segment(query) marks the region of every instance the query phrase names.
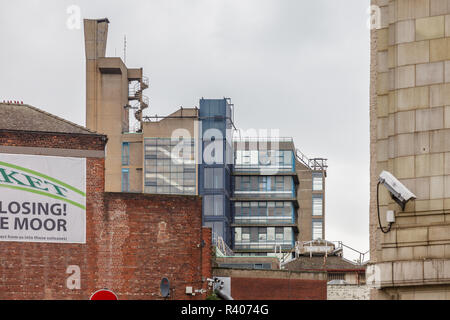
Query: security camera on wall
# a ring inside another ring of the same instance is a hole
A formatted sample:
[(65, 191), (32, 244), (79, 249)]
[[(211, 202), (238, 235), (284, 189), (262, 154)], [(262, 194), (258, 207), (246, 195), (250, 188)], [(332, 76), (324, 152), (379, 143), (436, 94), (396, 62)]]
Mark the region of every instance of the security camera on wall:
[(379, 182), (383, 184), (389, 191), (393, 200), (397, 202), (401, 206), (403, 211), (407, 202), (412, 199), (416, 199), (416, 196), (396, 178), (390, 173), (384, 170), (379, 177)]

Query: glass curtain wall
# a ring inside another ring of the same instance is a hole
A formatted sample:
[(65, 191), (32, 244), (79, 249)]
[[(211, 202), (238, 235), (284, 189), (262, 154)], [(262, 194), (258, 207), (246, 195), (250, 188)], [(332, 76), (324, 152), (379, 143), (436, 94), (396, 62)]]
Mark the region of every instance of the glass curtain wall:
[(145, 138), (145, 193), (164, 194), (180, 194), (196, 195), (196, 178), (195, 149), (195, 144), (194, 139), (185, 139), (181, 140), (168, 138)]

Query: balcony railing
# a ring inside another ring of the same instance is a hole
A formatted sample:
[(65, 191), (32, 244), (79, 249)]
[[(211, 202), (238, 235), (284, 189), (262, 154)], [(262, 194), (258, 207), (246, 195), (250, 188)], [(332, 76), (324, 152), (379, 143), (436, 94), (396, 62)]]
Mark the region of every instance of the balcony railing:
[(254, 172), (271, 174), (280, 173), (284, 173), (295, 172), (295, 167), (292, 165), (270, 165), (250, 164), (236, 164), (233, 169), (237, 172)]
[(292, 142), (293, 144), (293, 138), (291, 137), (247, 137), (233, 136), (233, 142)]
[(254, 242), (244, 242), (240, 241), (242, 242), (236, 242), (234, 246), (235, 251), (236, 250), (264, 250), (275, 251), (275, 248), (280, 248), (280, 246), (282, 250), (289, 250), (293, 248), (294, 248), (294, 244), (290, 241), (276, 241)]
[(248, 199), (252, 198), (257, 199), (261, 198), (262, 199), (290, 199), (295, 197), (295, 192), (293, 191), (240, 191), (238, 190), (234, 192), (234, 198), (241, 199)]
[(234, 219), (234, 224), (259, 224), (257, 225), (266, 224), (270, 225), (279, 224), (293, 224), (295, 223), (295, 219), (291, 216), (235, 216)]

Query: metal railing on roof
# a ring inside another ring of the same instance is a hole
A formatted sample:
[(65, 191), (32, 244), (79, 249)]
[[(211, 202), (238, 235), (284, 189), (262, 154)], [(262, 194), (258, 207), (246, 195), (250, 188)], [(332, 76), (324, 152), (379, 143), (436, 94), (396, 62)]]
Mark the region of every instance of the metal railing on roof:
[(328, 167), (327, 163), (327, 159), (321, 158), (316, 158), (310, 159), (300, 151), (301, 150), (296, 149), (296, 156), (299, 161), (312, 170), (317, 171), (326, 171)]
[[(345, 261), (357, 266), (363, 266), (369, 262), (370, 258), (369, 251), (364, 252), (364, 253), (346, 245), (341, 241), (330, 241), (319, 239), (315, 240), (307, 241), (304, 242), (300, 241), (295, 242), (295, 246), (289, 254), (295, 253), (295, 258), (292, 258), (292, 255), (288, 255), (284, 256), (280, 259), (280, 268), (283, 268), (285, 264), (286, 264), (297, 258), (302, 254), (310, 254), (311, 257), (314, 253), (318, 253), (326, 255), (338, 255)], [(359, 258), (352, 261), (344, 257), (344, 249), (348, 249)]]
[[(314, 171), (326, 171), (328, 167), (327, 163), (327, 159), (323, 158), (309, 158), (298, 149), (295, 150), (296, 157), (299, 161), (309, 168)], [(234, 134), (233, 137), (233, 143), (258, 142), (268, 142), (289, 143), (294, 143), (293, 138), (291, 137), (246, 137), (238, 136)]]
[(234, 136), (233, 139), (234, 142), (273, 142), (271, 141), (278, 142), (293, 142), (293, 138), (289, 137), (240, 137)]
[(353, 263), (357, 265), (363, 265), (369, 262), (370, 256), (370, 252), (369, 250), (363, 253), (351, 247), (346, 245), (341, 241), (329, 241), (333, 243), (337, 246), (337, 250), (343, 250), (344, 248), (348, 249), (359, 256), (359, 258), (353, 261), (348, 260), (343, 257), (343, 259), (349, 262)]

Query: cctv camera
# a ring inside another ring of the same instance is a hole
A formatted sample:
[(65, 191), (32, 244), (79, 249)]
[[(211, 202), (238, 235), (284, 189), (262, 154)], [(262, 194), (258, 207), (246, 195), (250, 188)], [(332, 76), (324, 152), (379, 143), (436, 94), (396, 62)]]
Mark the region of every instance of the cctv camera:
[(379, 182), (383, 184), (389, 191), (391, 195), (392, 199), (398, 203), (402, 208), (403, 212), (406, 204), (410, 199), (416, 199), (416, 196), (397, 179), (390, 173), (384, 170), (379, 177)]

